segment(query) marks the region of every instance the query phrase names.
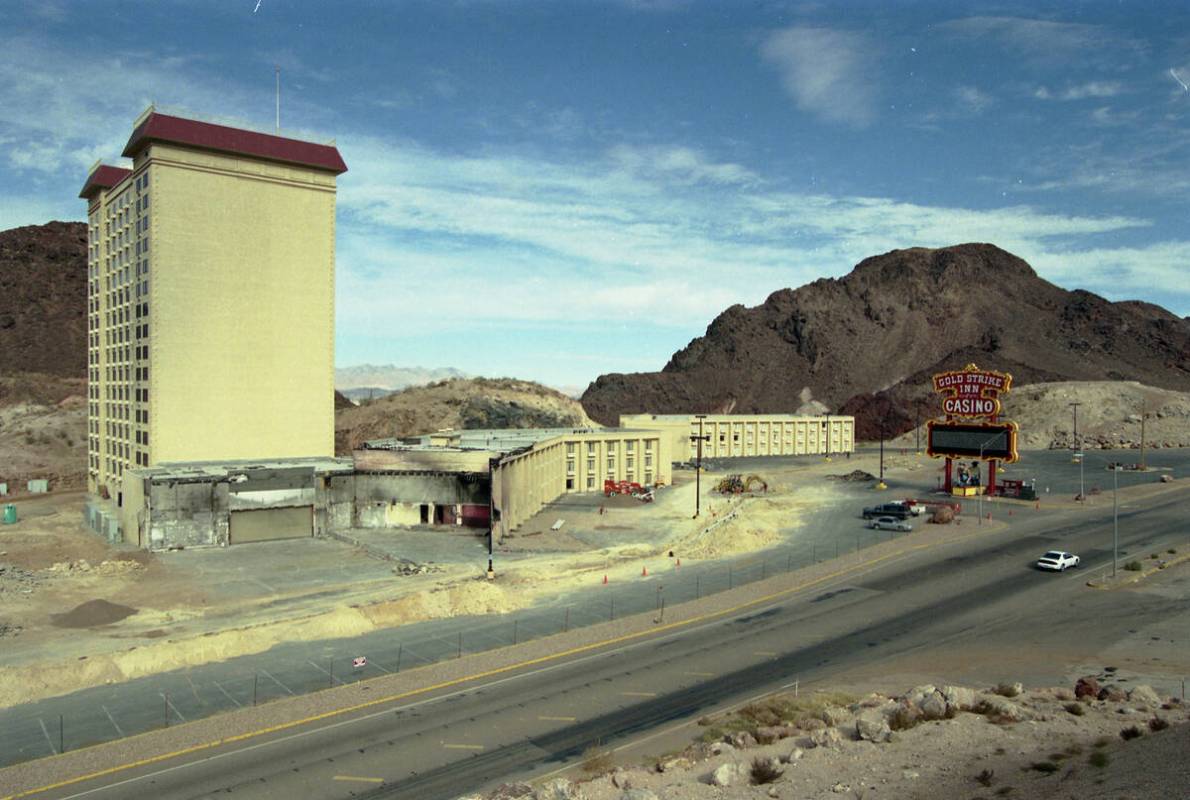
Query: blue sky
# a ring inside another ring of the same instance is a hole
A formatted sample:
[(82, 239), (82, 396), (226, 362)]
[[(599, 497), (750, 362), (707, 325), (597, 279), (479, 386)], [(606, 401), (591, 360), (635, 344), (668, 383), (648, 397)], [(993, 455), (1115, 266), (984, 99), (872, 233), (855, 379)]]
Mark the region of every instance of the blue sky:
[(274, 64), (282, 68), (282, 131), (336, 141), (350, 169), (338, 185), (336, 362), (442, 366), (579, 388), (602, 372), (656, 370), (731, 303), (755, 305), (776, 289), (845, 274), (862, 258), (897, 248), (988, 240), (1027, 259), (1042, 276), (1066, 288), (1084, 288), (1114, 299), (1142, 299), (1190, 315), (1190, 3), (633, 2), (298, 2), (294, 0), (128, 3), (0, 3), (0, 228), (85, 216), (77, 192), (95, 159), (116, 163), (134, 119), (151, 101), (168, 110), (270, 130), (274, 120)]

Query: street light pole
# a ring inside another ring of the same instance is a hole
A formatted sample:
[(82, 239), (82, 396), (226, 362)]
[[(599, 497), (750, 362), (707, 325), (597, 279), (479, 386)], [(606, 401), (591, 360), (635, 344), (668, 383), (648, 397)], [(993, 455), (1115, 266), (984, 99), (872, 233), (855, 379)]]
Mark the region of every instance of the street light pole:
[(1080, 449), (1078, 441), (1077, 410), (1082, 403), (1080, 402), (1072, 402), (1068, 404), (1072, 408), (1073, 414), (1073, 428), (1072, 445), (1076, 451)]
[(1116, 576), (1118, 553), (1118, 474), (1119, 464), (1113, 464), (1113, 559), (1112, 574), (1113, 580)]
[(886, 433), (885, 417), (881, 417), (881, 424), (880, 447), (880, 455), (879, 480), (876, 489), (886, 489), (887, 487), (883, 479), (884, 471), (884, 441)]
[(702, 452), (703, 442), (709, 440), (709, 436), (704, 434), (704, 421), (707, 415), (703, 414), (696, 415), (699, 423), (699, 433), (696, 435), (691, 435), (690, 439), (697, 442), (696, 473), (696, 509), (694, 518), (698, 518), (700, 514), (700, 500), (701, 494), (700, 485)]

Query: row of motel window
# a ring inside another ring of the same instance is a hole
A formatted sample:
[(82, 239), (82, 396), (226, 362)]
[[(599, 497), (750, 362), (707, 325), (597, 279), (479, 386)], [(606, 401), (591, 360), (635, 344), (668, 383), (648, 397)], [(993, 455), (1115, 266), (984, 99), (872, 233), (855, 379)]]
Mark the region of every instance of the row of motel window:
[[(818, 438), (827, 439), (826, 428), (815, 425), (810, 427), (811, 439)], [(797, 431), (797, 444), (804, 444), (807, 425), (796, 425)], [(775, 427), (772, 432), (771, 440), (773, 444), (779, 444), (782, 438), (780, 429)], [(842, 432), (839, 428), (839, 423), (830, 423), (835, 428), (831, 439), (842, 439)], [(793, 442), (793, 435), (787, 428), (784, 433), (784, 443), (790, 446)], [(732, 432), (732, 443), (738, 446), (740, 442), (740, 433), (738, 428)], [(745, 431), (747, 444), (751, 445), (754, 441), (753, 430), (750, 428)], [(727, 445), (726, 432), (721, 431), (718, 435), (718, 444)], [(698, 429), (694, 427), (690, 436), (694, 437), (698, 435)], [(815, 435), (821, 433), (820, 437)]]
[[(130, 384), (148, 381), (149, 366), (134, 363), (149, 360), (148, 344), (141, 341), (149, 337), (148, 315), (150, 230), (148, 175), (143, 173), (109, 205), (101, 239), (98, 212), (90, 215), (89, 268), (89, 392), (89, 466), (93, 473), (98, 473), (101, 457), (108, 473), (119, 476), (130, 462), (148, 466), (148, 432), (129, 427)], [(106, 353), (104, 410), (107, 421), (101, 438), (99, 420), (101, 278), (106, 305), (103, 345)], [(148, 403), (148, 389), (135, 385), (133, 397), (137, 403)], [(148, 425), (148, 409), (135, 408), (135, 421), (138, 426)], [(133, 352), (128, 342), (135, 342), (135, 362)]]
[[(586, 442), (586, 490), (592, 491), (597, 489), (596, 465), (597, 442)], [(567, 469), (566, 488), (572, 491), (575, 487), (576, 457), (578, 452), (577, 443), (571, 442), (567, 444)], [(649, 485), (653, 480), (653, 456), (654, 440), (645, 440), (643, 462), (644, 471), (643, 482)], [(627, 455), (635, 452), (635, 440), (624, 441), (625, 479), (629, 481), (635, 480), (635, 455)], [(616, 441), (604, 442), (607, 455), (607, 479), (615, 478), (616, 460)]]

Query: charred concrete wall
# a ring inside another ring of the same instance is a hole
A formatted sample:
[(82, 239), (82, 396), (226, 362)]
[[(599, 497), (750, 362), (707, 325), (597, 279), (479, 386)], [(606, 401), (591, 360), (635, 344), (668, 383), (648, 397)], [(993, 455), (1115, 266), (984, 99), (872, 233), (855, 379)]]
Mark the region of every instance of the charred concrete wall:
[(164, 481), (150, 483), (147, 523), (148, 540), (142, 545), (155, 550), (188, 547), (227, 546), (229, 530), (229, 484), (225, 481), (197, 481), (193, 482)]

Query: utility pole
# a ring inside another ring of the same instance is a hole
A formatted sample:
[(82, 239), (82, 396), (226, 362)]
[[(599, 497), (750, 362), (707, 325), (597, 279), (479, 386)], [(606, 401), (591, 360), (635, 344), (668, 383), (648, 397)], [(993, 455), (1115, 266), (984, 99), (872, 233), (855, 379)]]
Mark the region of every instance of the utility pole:
[(921, 402), (920, 398), (915, 401), (915, 454), (921, 456), (920, 437), (920, 422)]
[(1147, 413), (1147, 403), (1142, 399), (1141, 418), (1141, 429), (1140, 452), (1140, 471), (1146, 470), (1145, 455), (1145, 428)]
[(879, 480), (876, 486), (877, 489), (886, 489), (887, 487), (883, 479), (884, 471), (884, 441), (886, 433), (886, 417), (882, 416), (880, 427), (880, 457)]
[(1072, 448), (1077, 451), (1081, 449), (1079, 446), (1078, 437), (1077, 412), (1078, 407), (1083, 403), (1079, 402), (1072, 402), (1068, 404), (1072, 408), (1073, 416), (1073, 425)]
[(709, 441), (709, 435), (704, 434), (704, 421), (707, 415), (703, 414), (695, 415), (698, 420), (699, 426), (699, 434), (690, 436), (691, 441), (697, 443), (696, 470), (696, 508), (694, 518), (698, 518), (700, 514), (700, 500), (701, 494), (700, 485), (702, 450), (704, 441)]
[(1113, 580), (1116, 576), (1118, 557), (1118, 478), (1119, 463), (1117, 463), (1112, 465), (1113, 475), (1113, 559), (1112, 574)]

